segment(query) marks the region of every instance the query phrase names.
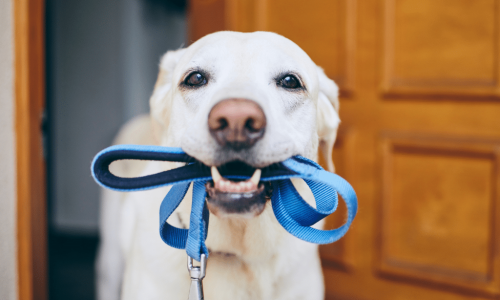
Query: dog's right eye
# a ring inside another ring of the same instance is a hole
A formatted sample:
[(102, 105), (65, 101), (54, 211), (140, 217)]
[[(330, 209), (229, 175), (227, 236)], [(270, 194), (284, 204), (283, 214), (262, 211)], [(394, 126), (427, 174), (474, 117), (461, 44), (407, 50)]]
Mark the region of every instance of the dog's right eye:
[(302, 84), (298, 76), (291, 74), (285, 73), (285, 75), (278, 76), (275, 80), (276, 80), (276, 84), (280, 87), (284, 88), (287, 90), (292, 91), (305, 90), (305, 88)]
[(205, 76), (199, 72), (194, 72), (190, 74), (189, 74), (185, 80), (184, 83), (185, 85), (193, 87), (196, 87), (204, 85), (207, 83), (207, 80)]

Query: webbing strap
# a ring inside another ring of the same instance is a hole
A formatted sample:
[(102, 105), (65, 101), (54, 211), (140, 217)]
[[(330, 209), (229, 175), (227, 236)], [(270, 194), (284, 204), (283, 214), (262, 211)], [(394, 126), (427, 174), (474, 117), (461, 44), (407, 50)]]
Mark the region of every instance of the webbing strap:
[[(209, 167), (197, 163), (179, 148), (172, 148), (156, 146), (126, 145), (116, 145), (105, 149), (97, 154), (93, 160), (91, 169), (94, 179), (103, 187), (119, 191), (136, 191), (156, 188), (169, 185), (173, 185), (163, 200), (160, 207), (160, 236), (166, 244), (179, 249), (185, 249), (189, 256), (199, 261), (201, 254), (209, 255), (205, 242), (208, 233), (209, 213), (205, 200), (206, 196), (205, 183), (212, 179)], [(280, 224), (290, 233), (298, 238), (312, 243), (323, 244), (335, 242), (346, 233), (357, 212), (357, 197), (351, 185), (338, 175), (326, 171), (315, 162), (300, 156), (295, 156), (284, 161), (262, 169), (261, 181), (272, 181), (273, 191), (271, 200), (274, 213)], [(152, 160), (162, 161), (183, 162), (189, 163), (185, 166), (151, 175), (132, 178), (124, 178), (113, 175), (109, 170), (109, 165), (114, 161), (125, 159)], [(192, 206), (189, 229), (176, 228), (167, 222), (168, 217), (173, 213), (185, 196), (192, 182), (193, 184)], [(329, 230), (319, 230), (310, 227), (335, 211), (338, 203), (338, 192), (346, 204), (348, 214), (346, 223), (337, 229)], [(311, 207), (299, 194), (291, 182), (292, 176), (304, 179), (315, 197), (316, 208)], [(253, 174), (251, 169), (239, 166), (232, 167), (230, 164), (221, 172), (224, 177), (235, 179), (247, 179)]]

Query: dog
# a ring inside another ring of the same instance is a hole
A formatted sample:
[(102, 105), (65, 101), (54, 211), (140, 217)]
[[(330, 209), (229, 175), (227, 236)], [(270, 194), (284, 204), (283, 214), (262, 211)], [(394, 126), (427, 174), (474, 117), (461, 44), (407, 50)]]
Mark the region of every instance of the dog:
[[(278, 34), (267, 32), (240, 33), (236, 32), (218, 32), (205, 36), (186, 48), (167, 52), (161, 59), (158, 78), (150, 101), (150, 115), (137, 118), (124, 126), (116, 139), (116, 144), (152, 144), (171, 147), (180, 147), (198, 162), (211, 167), (213, 179), (207, 186), (207, 203), (211, 216), (206, 244), (210, 252), (204, 285), (205, 299), (234, 300), (255, 299), (299, 299), (318, 300), (324, 298), (324, 283), (317, 245), (299, 240), (284, 230), (274, 216), (269, 198), (272, 192), (268, 185), (259, 182), (260, 169), (298, 154), (316, 161), (322, 155), (329, 171), (333, 171), (332, 150), (340, 120), (339, 116), (338, 88), (298, 45)], [(158, 233), (158, 217), (160, 204), (169, 187), (147, 191), (128, 193), (103, 191), (101, 203), (101, 242), (97, 263), (97, 280), (98, 300), (131, 299), (186, 299), (189, 291), (190, 278), (186, 268), (187, 258), (185, 251), (172, 248), (163, 243)], [(138, 162), (124, 161), (111, 164), (111, 172), (126, 177), (151, 174), (178, 167), (178, 163)], [(220, 176), (219, 170), (234, 162), (248, 166), (255, 170), (251, 179), (239, 182), (231, 181)], [(191, 205), (191, 194), (189, 190), (186, 198), (169, 219), (169, 223), (180, 228), (188, 228)], [(314, 206), (314, 197), (303, 181), (295, 178), (292, 182), (307, 202)], [(251, 194), (250, 199), (241, 199), (241, 193)], [(319, 222), (313, 226), (321, 230), (324, 222)]]

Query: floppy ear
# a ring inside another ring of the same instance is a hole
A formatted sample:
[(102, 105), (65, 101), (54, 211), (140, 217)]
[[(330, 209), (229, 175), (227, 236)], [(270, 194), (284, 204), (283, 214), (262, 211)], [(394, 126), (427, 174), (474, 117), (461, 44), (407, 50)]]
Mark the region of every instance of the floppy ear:
[(154, 89), (153, 93), (150, 99), (150, 110), (153, 133), (157, 144), (161, 144), (162, 137), (168, 128), (170, 117), (170, 110), (172, 98), (172, 88), (174, 84), (172, 76), (175, 68), (178, 62), (187, 49), (180, 49), (173, 51), (169, 51), (161, 57), (159, 69), (159, 74)]
[(323, 70), (318, 66), (319, 90), (317, 108), (317, 131), (319, 139), (319, 151), (327, 165), (326, 166), (327, 170), (331, 172), (335, 172), (332, 156), (333, 146), (337, 135), (337, 131), (340, 121), (338, 113), (339, 109), (338, 88), (336, 84), (326, 76)]

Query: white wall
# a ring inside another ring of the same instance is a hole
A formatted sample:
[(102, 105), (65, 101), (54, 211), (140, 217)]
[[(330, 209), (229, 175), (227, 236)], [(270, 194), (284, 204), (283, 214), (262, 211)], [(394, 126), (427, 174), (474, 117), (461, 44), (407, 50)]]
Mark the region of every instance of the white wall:
[(16, 246), (16, 187), (14, 118), (13, 54), (13, 43), (12, 4), (11, 0), (0, 0), (0, 299), (5, 300), (12, 300), (17, 299)]

